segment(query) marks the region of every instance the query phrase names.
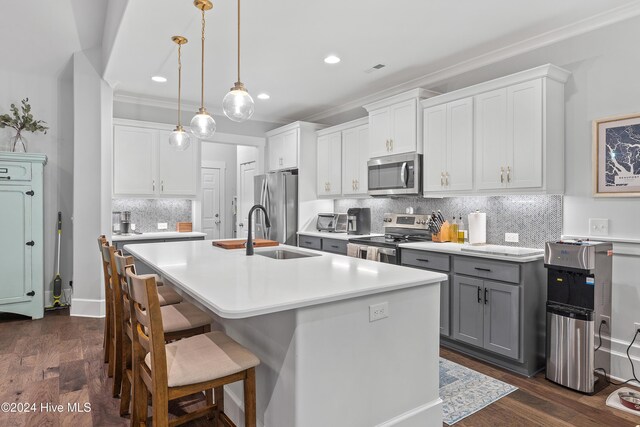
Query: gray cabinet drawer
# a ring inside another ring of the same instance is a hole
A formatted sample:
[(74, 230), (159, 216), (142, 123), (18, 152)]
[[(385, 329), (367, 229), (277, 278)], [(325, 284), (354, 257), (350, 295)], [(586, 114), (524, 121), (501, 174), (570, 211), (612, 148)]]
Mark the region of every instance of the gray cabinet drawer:
[(416, 267), (448, 272), (450, 269), (450, 257), (449, 255), (410, 249), (401, 249), (401, 264)]
[(502, 281), (506, 282), (519, 283), (520, 279), (520, 265), (514, 264), (469, 257), (455, 257), (453, 262), (455, 273), (478, 277), (482, 278)]
[(347, 253), (347, 247), (348, 241), (344, 240), (340, 240), (323, 238), (322, 241), (322, 250), (328, 252), (344, 255), (348, 254)]
[(322, 250), (322, 239), (318, 237), (307, 236), (303, 235), (299, 235), (299, 247), (302, 247), (311, 249)]
[(0, 162), (0, 181), (31, 181), (32, 174), (31, 163)]

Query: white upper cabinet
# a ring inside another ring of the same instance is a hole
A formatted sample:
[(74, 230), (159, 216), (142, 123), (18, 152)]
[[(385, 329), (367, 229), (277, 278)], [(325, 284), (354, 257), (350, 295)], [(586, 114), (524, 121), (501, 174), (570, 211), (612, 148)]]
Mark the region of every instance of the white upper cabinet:
[(317, 193), (318, 197), (341, 195), (341, 165), (342, 143), (342, 132), (335, 132), (318, 137), (317, 144), (318, 155), (317, 174)]
[(298, 159), (299, 129), (290, 129), (283, 132), (268, 137), (269, 155), (268, 154), (269, 164), (269, 170), (274, 171), (288, 169), (293, 169), (298, 167)]
[(424, 161), (423, 184), (424, 194), (473, 190), (473, 98), (466, 98), (461, 100), (424, 109)]
[(367, 162), (369, 158), (369, 126), (365, 124), (353, 128), (342, 131), (342, 195), (366, 195), (368, 187), (368, 175)]
[(564, 84), (571, 73), (549, 64), (445, 94), (422, 101), (424, 124), (424, 195), (434, 194), (440, 196), (450, 194), (560, 194), (564, 192)]
[(422, 144), (417, 142), (422, 140), (422, 116), (418, 112), (418, 101), (437, 94), (423, 89), (415, 89), (365, 106), (364, 107), (369, 113), (369, 137), (370, 141), (369, 154), (371, 158), (395, 154), (414, 152), (422, 153)]
[(156, 148), (157, 132), (152, 129), (114, 125), (113, 160), (113, 195), (118, 196), (131, 196), (152, 197), (156, 196), (157, 162)]
[(199, 171), (198, 160), (198, 141), (183, 151), (177, 151), (168, 145), (169, 131), (140, 126), (115, 124), (114, 129), (113, 158), (113, 196), (118, 197), (129, 197), (133, 196), (149, 198), (164, 197), (196, 198), (197, 193), (197, 179)]

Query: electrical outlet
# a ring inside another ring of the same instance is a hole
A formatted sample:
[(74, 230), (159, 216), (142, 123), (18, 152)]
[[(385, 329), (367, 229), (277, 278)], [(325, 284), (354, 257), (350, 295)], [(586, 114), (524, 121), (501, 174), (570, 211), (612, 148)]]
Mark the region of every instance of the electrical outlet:
[(602, 315), (600, 315), (600, 320), (599, 324), (602, 324), (604, 321), (605, 325), (604, 324), (603, 329), (608, 330), (610, 331), (611, 329), (610, 316)]
[(603, 219), (589, 218), (589, 234), (593, 236), (605, 236), (609, 234), (608, 225), (608, 219)]
[(371, 322), (383, 319), (389, 317), (389, 311), (388, 302), (385, 302), (369, 306), (369, 321)]
[(134, 231), (136, 230), (136, 224), (132, 223), (131, 225), (130, 223), (131, 230), (135, 230)]
[(505, 242), (509, 242), (518, 243), (519, 241), (519, 234), (517, 233), (505, 233)]
[(168, 228), (168, 224), (166, 223), (157, 223), (157, 229), (160, 230), (166, 230)]

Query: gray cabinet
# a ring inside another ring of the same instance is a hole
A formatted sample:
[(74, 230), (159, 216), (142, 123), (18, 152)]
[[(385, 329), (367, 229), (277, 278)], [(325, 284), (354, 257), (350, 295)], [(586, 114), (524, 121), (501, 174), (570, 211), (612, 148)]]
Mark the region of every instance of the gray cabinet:
[(483, 281), (479, 279), (455, 275), (453, 275), (453, 338), (459, 341), (482, 347), (483, 345), (483, 322), (484, 316), (483, 293)]
[(300, 234), (298, 240), (298, 246), (300, 247), (328, 252), (343, 255), (347, 255), (347, 248), (348, 240), (330, 238), (310, 236)]

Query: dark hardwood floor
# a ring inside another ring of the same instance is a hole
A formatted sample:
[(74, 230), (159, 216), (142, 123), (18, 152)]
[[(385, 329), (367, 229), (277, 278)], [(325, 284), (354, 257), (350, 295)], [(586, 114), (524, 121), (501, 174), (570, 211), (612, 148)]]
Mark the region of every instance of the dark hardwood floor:
[[(0, 402), (33, 403), (38, 404), (36, 412), (16, 414), (0, 412), (0, 426), (126, 426), (130, 420), (118, 416), (119, 400), (111, 397), (111, 381), (106, 374), (106, 366), (102, 361), (102, 337), (103, 319), (69, 317), (67, 310), (48, 312), (43, 320), (31, 321), (19, 316), (0, 314)], [(617, 387), (611, 386), (593, 396), (585, 396), (551, 384), (540, 375), (530, 379), (519, 376), (443, 348), (440, 353), (443, 357), (519, 387), (516, 391), (456, 424), (462, 426), (635, 426), (640, 423), (640, 418), (606, 407), (605, 398)], [(174, 414), (203, 404), (203, 398), (197, 396), (181, 400), (170, 408)], [(90, 403), (92, 411), (71, 413), (67, 411), (67, 403)], [(65, 408), (62, 413), (41, 411), (40, 405), (48, 402), (54, 405), (62, 404)], [(187, 424), (191, 426), (211, 425), (205, 419)]]

